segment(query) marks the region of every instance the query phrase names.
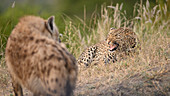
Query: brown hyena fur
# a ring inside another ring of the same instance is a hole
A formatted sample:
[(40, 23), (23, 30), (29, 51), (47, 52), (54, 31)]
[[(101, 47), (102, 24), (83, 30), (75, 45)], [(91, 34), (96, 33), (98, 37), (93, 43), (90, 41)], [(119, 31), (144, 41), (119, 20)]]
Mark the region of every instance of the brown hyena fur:
[(15, 95), (18, 96), (23, 96), (22, 87), (26, 87), (28, 89), (32, 92), (34, 96), (41, 96), (39, 95), (48, 96), (70, 96), (72, 93), (75, 86), (77, 75), (77, 68), (76, 61), (73, 55), (69, 53), (63, 44), (59, 42), (59, 34), (54, 22), (54, 16), (50, 17), (47, 21), (39, 17), (31, 16), (27, 16), (22, 18), (21, 18), (18, 24), (16, 25), (8, 39), (7, 45), (6, 48), (6, 58), (5, 56), (7, 66), (12, 78), (12, 81)]

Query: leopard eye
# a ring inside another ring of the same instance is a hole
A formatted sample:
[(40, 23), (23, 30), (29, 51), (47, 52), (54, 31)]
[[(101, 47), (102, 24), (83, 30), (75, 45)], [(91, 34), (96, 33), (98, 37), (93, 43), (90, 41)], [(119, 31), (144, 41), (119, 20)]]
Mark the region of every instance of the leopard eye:
[(115, 40), (113, 43), (114, 45), (118, 45), (119, 47), (119, 42), (118, 44)]

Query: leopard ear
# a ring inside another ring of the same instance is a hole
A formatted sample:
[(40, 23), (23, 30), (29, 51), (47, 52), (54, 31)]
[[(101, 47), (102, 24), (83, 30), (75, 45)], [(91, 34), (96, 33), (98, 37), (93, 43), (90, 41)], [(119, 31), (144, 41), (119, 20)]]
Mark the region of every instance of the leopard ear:
[(55, 24), (55, 18), (56, 17), (52, 16), (50, 17), (49, 17), (46, 23), (47, 25), (48, 30), (52, 33), (54, 33), (56, 25)]

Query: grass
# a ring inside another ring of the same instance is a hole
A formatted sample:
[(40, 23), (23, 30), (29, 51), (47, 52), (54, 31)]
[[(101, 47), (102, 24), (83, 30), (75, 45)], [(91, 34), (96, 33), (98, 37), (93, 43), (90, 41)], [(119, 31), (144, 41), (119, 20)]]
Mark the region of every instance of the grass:
[[(76, 16), (77, 20), (81, 23), (78, 23), (73, 20), (67, 18), (65, 21), (66, 27), (65, 25), (65, 30), (63, 33), (62, 41), (66, 44), (70, 52), (77, 58), (78, 58), (85, 48), (98, 42), (104, 40), (111, 27), (117, 28), (122, 27), (129, 27), (133, 29), (133, 30), (138, 36), (141, 42), (140, 43), (141, 48), (142, 49), (138, 50), (139, 54), (135, 56), (122, 61), (107, 65), (101, 64), (95, 66), (91, 66), (88, 68), (83, 68), (79, 67), (79, 72), (78, 77), (77, 86), (75, 90), (74, 95), (78, 96), (95, 95), (110, 95), (108, 96), (115, 95), (161, 95), (165, 96), (170, 94), (170, 61), (170, 21), (169, 12), (166, 4), (163, 6), (157, 5), (152, 8), (148, 5), (150, 5), (148, 0), (145, 5), (141, 0), (140, 4), (136, 4), (134, 7), (134, 17), (130, 19), (126, 19), (126, 11), (122, 10), (123, 4), (119, 5), (113, 6), (112, 5), (108, 6), (103, 5), (101, 9), (101, 14), (95, 12), (92, 14), (90, 22), (86, 21), (86, 15), (83, 20), (77, 17)], [(4, 55), (0, 55), (2, 56), (1, 61), (1, 69), (6, 70), (4, 59)], [(8, 74), (7, 76), (2, 76), (0, 83), (1, 82), (9, 82)], [(4, 46), (1, 42), (1, 49), (4, 49), (5, 44)], [(4, 54), (4, 51), (0, 50), (1, 54)], [(0, 76), (5, 74), (0, 72)], [(86, 11), (83, 12), (86, 13)]]
[(74, 24), (71, 20), (65, 30), (65, 32), (64, 37), (63, 41), (66, 40), (65, 43), (69, 45), (69, 49), (74, 55), (77, 58), (85, 48), (98, 42), (104, 40), (111, 27), (119, 28), (120, 27), (129, 27), (133, 29), (133, 30), (138, 36), (141, 42), (141, 50), (138, 50), (139, 54), (133, 57), (123, 61), (108, 65), (99, 64), (99, 65), (84, 69), (79, 67), (79, 74), (77, 84), (77, 88), (75, 91), (75, 95), (112, 95), (110, 94), (118, 95), (122, 94), (131, 95), (161, 95), (159, 94), (165, 95), (169, 94), (170, 85), (169, 81), (170, 71), (169, 64), (170, 66), (170, 41), (169, 37), (170, 27), (169, 13), (168, 13), (166, 5), (162, 7), (159, 5), (157, 5), (152, 8), (150, 8), (148, 0), (145, 4), (136, 4), (134, 12), (137, 15), (130, 20), (125, 17), (126, 13), (121, 10), (122, 5), (110, 6), (102, 6), (101, 14), (96, 14), (95, 11), (89, 24), (87, 24), (86, 21), (79, 19), (83, 23), (78, 24)]

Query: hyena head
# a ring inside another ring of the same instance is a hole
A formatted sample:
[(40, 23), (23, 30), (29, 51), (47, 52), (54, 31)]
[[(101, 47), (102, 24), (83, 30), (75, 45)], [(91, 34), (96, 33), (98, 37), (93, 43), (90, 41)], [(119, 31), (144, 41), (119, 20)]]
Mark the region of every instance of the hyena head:
[(56, 17), (52, 16), (48, 18), (49, 19), (45, 21), (45, 24), (48, 30), (47, 30), (50, 34), (53, 39), (58, 41), (61, 42), (59, 36), (59, 34), (57, 26), (55, 24), (55, 18)]
[[(38, 33), (49, 38), (54, 40), (60, 42), (59, 33), (57, 26), (55, 24), (55, 17), (53, 16), (50, 17), (46, 20), (43, 19), (39, 17), (33, 16), (26, 16), (22, 18), (21, 17), (20, 22), (21, 26), (25, 25), (25, 27), (29, 27), (24, 29), (29, 29), (24, 31), (26, 32), (30, 31), (32, 32), (36, 32), (36, 34)], [(21, 29), (22, 30), (25, 28)]]

